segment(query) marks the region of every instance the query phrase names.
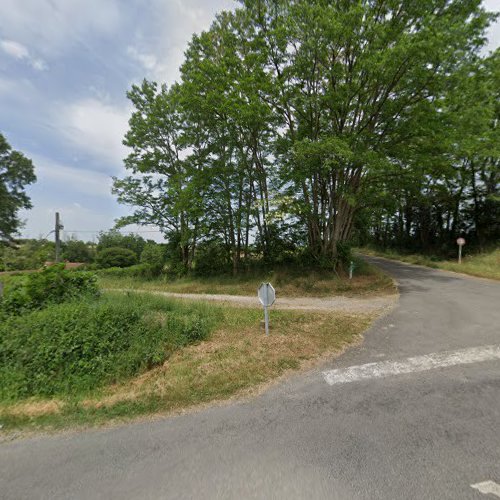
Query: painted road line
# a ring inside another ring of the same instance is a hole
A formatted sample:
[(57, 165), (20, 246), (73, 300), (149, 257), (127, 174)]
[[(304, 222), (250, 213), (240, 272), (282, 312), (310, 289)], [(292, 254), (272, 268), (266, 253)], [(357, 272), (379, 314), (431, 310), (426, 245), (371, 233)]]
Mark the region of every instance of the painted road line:
[(489, 345), (452, 351), (447, 351), (412, 357), (399, 361), (393, 361), (377, 362), (340, 369), (336, 369), (323, 372), (323, 375), (326, 382), (331, 385), (347, 383), (370, 379), (379, 378), (395, 375), (426, 371), (434, 369), (453, 366), (500, 359), (500, 345)]
[(476, 489), (481, 493), (487, 495), (489, 494), (494, 495), (500, 498), (500, 485), (494, 482), (495, 481), (487, 480), (489, 481), (485, 481), (471, 485), (472, 488)]

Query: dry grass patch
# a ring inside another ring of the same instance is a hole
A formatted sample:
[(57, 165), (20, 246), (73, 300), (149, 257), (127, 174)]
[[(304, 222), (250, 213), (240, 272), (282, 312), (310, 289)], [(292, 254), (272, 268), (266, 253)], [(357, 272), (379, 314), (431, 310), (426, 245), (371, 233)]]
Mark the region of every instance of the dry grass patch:
[(26, 416), (31, 418), (49, 414), (57, 414), (61, 412), (64, 406), (64, 402), (60, 400), (46, 400), (30, 399), (25, 401), (9, 405), (4, 407), (0, 407), (0, 421), (3, 416), (9, 416), (21, 417)]
[(460, 273), (468, 274), (474, 276), (492, 279), (500, 280), (500, 249), (496, 249), (489, 252), (474, 254), (465, 254), (461, 264), (454, 260), (447, 260), (432, 256), (427, 256), (416, 254), (401, 254), (391, 250), (384, 251), (364, 248), (361, 251), (369, 255), (373, 255), (401, 261), (413, 264)]
[(233, 396), (248, 394), (290, 371), (310, 366), (320, 358), (342, 352), (346, 347), (358, 341), (373, 319), (374, 315), (356, 315), (343, 313), (276, 310), (271, 311), (271, 330), (268, 338), (260, 328), (262, 310), (213, 305), (221, 311), (220, 321), (208, 340), (184, 347), (175, 352), (166, 362), (128, 381), (103, 388), (90, 395), (74, 400), (17, 403), (12, 406), (3, 406), (0, 415), (0, 423), (6, 424), (7, 428), (29, 427), (34, 428), (55, 428), (76, 425), (100, 424), (112, 420), (127, 420), (136, 416), (177, 411), (213, 401), (227, 399)]
[(214, 294), (255, 296), (258, 286), (262, 282), (271, 282), (276, 289), (280, 297), (329, 297), (339, 295), (350, 297), (369, 297), (390, 294), (394, 293), (394, 286), (391, 278), (375, 267), (360, 262), (358, 268), (355, 268), (353, 279), (349, 280), (346, 276), (340, 276), (333, 271), (300, 269), (296, 268), (289, 269), (285, 268), (259, 272), (255, 271), (233, 277), (225, 275), (214, 277), (190, 277), (171, 279), (164, 277), (148, 280), (141, 278), (124, 278), (102, 275), (99, 280), (102, 287), (108, 289), (134, 289), (191, 294)]
[(122, 401), (131, 401), (145, 396), (161, 398), (165, 410), (176, 409), (216, 399), (226, 398), (242, 390), (268, 381), (281, 375), (286, 371), (299, 368), (311, 360), (329, 354), (342, 351), (346, 346), (360, 338), (360, 334), (367, 328), (373, 318), (369, 316), (327, 313), (305, 313), (274, 311), (271, 332), (268, 338), (259, 329), (260, 311), (233, 309), (233, 314), (226, 314), (226, 325), (214, 332), (210, 340), (181, 349), (162, 365), (128, 383), (112, 387), (98, 398), (84, 401), (86, 407), (101, 407), (115, 404)]

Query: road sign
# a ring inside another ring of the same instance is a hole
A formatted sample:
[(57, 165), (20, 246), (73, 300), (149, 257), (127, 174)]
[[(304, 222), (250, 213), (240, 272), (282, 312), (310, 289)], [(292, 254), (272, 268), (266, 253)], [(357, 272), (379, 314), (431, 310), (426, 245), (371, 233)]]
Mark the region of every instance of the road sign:
[(258, 289), (258, 296), (261, 303), (264, 307), (270, 306), (274, 303), (275, 299), (275, 290), (270, 283), (261, 283)]
[(460, 237), (456, 240), (458, 247), (458, 263), (461, 264), (462, 260), (462, 248), (464, 244), (465, 246), (466, 241), (464, 238)]
[(275, 290), (270, 283), (261, 283), (258, 289), (258, 296), (259, 300), (264, 307), (265, 325), (265, 329), (266, 335), (269, 335), (269, 320), (268, 307), (272, 305), (275, 301)]

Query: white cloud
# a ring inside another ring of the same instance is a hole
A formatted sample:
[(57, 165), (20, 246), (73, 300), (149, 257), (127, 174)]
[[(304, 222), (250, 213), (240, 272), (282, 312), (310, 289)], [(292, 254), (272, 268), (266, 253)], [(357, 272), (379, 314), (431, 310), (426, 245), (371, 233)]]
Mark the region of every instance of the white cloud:
[(7, 54), (15, 58), (20, 59), (26, 58), (29, 56), (29, 52), (27, 48), (23, 45), (17, 42), (10, 40), (4, 40), (6, 39), (0, 41), (0, 48)]
[(59, 106), (55, 115), (55, 122), (56, 126), (63, 136), (80, 152), (90, 154), (96, 158), (106, 161), (113, 165), (120, 167), (127, 154), (127, 148), (121, 143), (128, 128), (128, 121), (130, 113), (130, 109), (116, 107), (95, 98), (86, 98), (76, 102)]
[(23, 60), (32, 66), (35, 70), (42, 71), (48, 68), (46, 63), (40, 58), (34, 57), (30, 52), (27, 47), (22, 44), (15, 41), (6, 39), (2, 39), (0, 42), (0, 49), (9, 56), (19, 60)]
[(55, 221), (55, 211), (59, 212), (61, 216), (61, 220), (64, 227), (62, 234), (63, 239), (73, 236), (83, 240), (94, 240), (101, 230), (107, 230), (113, 226), (115, 216), (109, 210), (104, 211), (90, 207), (78, 206), (72, 203), (54, 203), (49, 200), (43, 199), (33, 199), (34, 205), (34, 209), (21, 212), (21, 219), (26, 220), (26, 224), (21, 233), (22, 237), (33, 238), (46, 237), (53, 228)]
[[(491, 25), (487, 32), (488, 38), (487, 50), (493, 50), (497, 49), (500, 45), (500, 19), (497, 19), (497, 21)], [(492, 12), (500, 12), (500, 6), (497, 0), (484, 0), (483, 5), (486, 10)]]
[(85, 44), (85, 39), (90, 39), (98, 35), (112, 35), (120, 24), (122, 10), (119, 0), (46, 0), (2, 0), (0, 23), (0, 30), (4, 36), (12, 38), (29, 47), (36, 47), (39, 51), (47, 56), (53, 56), (66, 51), (74, 44)]
[(202, 0), (151, 0), (150, 7), (153, 19), (151, 24), (146, 31), (137, 30), (133, 44), (127, 48), (127, 53), (133, 60), (141, 63), (147, 77), (152, 79), (170, 84), (179, 78), (179, 69), (184, 59), (184, 53), (193, 33), (198, 33), (209, 28), (217, 12), (234, 8), (236, 3), (232, 0), (213, 0), (209, 2)]
[[(111, 194), (112, 181), (109, 175), (72, 166), (54, 161), (41, 155), (33, 154), (28, 151), (25, 154), (33, 160), (38, 181), (28, 189), (34, 208), (28, 211), (22, 210), (21, 219), (27, 219), (26, 227), (22, 231), (22, 235), (26, 237), (33, 237), (44, 236), (53, 228), (55, 211), (59, 211), (66, 229), (105, 229), (111, 227), (120, 210)], [(80, 237), (86, 237), (86, 233), (82, 233)]]
[(153, 70), (157, 65), (157, 57), (153, 54), (143, 53), (133, 46), (129, 46), (127, 49), (127, 54), (133, 59), (138, 62), (147, 70)]
[(32, 159), (35, 167), (37, 178), (37, 185), (42, 186), (49, 186), (53, 189), (59, 187), (62, 192), (69, 190), (73, 192), (85, 195), (99, 196), (105, 198), (111, 197), (112, 180), (110, 176), (103, 173), (58, 163), (39, 155), (27, 153), (25, 154)]

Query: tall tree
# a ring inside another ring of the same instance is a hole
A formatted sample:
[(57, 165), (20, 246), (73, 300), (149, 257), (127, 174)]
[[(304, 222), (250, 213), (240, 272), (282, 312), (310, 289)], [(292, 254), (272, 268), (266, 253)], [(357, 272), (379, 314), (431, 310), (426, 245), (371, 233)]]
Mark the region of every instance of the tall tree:
[(24, 156), (21, 152), (12, 149), (3, 135), (0, 132), (0, 240), (9, 241), (18, 231), (22, 224), (19, 218), (19, 211), (22, 209), (28, 209), (32, 207), (29, 196), (26, 194), (25, 187), (30, 184), (36, 181), (32, 161)]
[[(185, 268), (189, 268), (195, 257), (197, 243), (221, 242), (236, 273), (242, 256), (248, 255), (252, 238), (264, 258), (272, 258), (290, 229), (297, 242), (305, 241), (310, 256), (320, 263), (336, 263), (338, 245), (351, 239), (356, 222), (362, 221), (385, 242), (418, 240), (423, 249), (447, 240), (473, 216), (476, 233), (486, 239), (488, 222), (481, 214), (496, 196), (497, 166), (494, 153), (498, 132), (494, 117), (498, 61), (484, 62), (480, 56), (485, 30), (493, 17), (482, 9), (480, 0), (423, 0), (416, 2), (391, 0), (243, 0), (234, 13), (221, 13), (207, 32), (194, 36), (188, 47), (179, 82), (169, 89), (151, 82), (133, 87), (129, 95), (135, 108), (125, 142), (132, 150), (125, 163), (132, 175), (114, 183), (120, 201), (138, 207), (132, 216), (121, 221), (157, 224), (177, 245)], [(489, 102), (475, 137), (468, 137), (464, 94), (477, 103), (476, 113)], [(480, 87), (475, 90), (472, 78), (475, 74)]]
[(491, 17), (480, 8), (480, 1), (425, 0), (417, 2), (360, 0), (356, 1), (288, 0), (250, 0), (243, 2), (268, 55), (267, 70), (273, 92), (267, 95), (281, 119), (283, 177), (295, 186), (294, 194), (301, 199), (298, 214), (307, 226), (310, 250), (320, 258), (335, 258), (337, 242), (350, 239), (354, 217), (372, 177), (392, 173), (397, 166), (402, 145), (417, 144), (422, 131), (439, 111), (440, 99), (450, 85), (450, 76), (476, 53), (483, 42), (484, 31)]

